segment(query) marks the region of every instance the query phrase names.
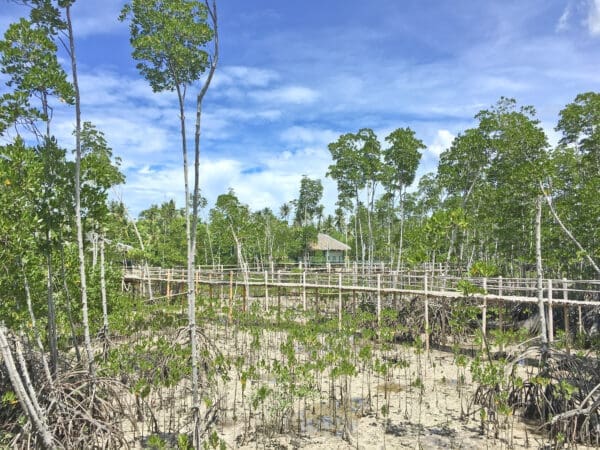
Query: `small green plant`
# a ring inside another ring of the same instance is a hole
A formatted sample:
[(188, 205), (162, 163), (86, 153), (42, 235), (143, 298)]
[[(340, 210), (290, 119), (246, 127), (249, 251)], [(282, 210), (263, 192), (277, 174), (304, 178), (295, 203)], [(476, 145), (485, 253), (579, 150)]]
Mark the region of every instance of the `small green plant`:
[(154, 434), (150, 436), (149, 435), (147, 442), (147, 446), (152, 450), (166, 450), (167, 448), (167, 443), (158, 435)]
[(472, 296), (474, 294), (486, 294), (485, 290), (482, 287), (478, 286), (471, 282), (465, 279), (458, 281), (457, 286), (457, 290), (463, 294), (466, 297)]
[(193, 450), (193, 446), (189, 435), (185, 434), (179, 434), (177, 438), (177, 449), (180, 450)]

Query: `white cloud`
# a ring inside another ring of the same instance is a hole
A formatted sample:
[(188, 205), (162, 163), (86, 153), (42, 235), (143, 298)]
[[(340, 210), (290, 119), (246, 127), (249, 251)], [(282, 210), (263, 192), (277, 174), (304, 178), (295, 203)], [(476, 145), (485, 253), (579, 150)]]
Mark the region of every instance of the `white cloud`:
[(591, 0), (589, 8), (590, 8), (588, 17), (587, 22), (588, 29), (591, 35), (600, 35), (600, 0)]
[(265, 87), (280, 78), (279, 74), (272, 70), (246, 66), (223, 66), (215, 75), (212, 87), (218, 89), (233, 85), (239, 87)]
[(336, 140), (340, 133), (337, 133), (331, 130), (327, 130), (311, 128), (300, 126), (294, 126), (287, 128), (281, 132), (280, 136), (283, 141), (294, 144), (304, 143), (309, 144), (314, 144), (316, 143), (325, 145)]
[(249, 93), (250, 97), (262, 102), (282, 104), (294, 104), (298, 105), (305, 104), (310, 104), (316, 101), (319, 96), (318, 92), (310, 88), (293, 84), (292, 86), (286, 86), (269, 90), (256, 91)]
[(588, 33), (592, 36), (600, 35), (600, 0), (569, 0), (565, 8), (556, 25), (556, 30), (562, 32), (571, 30), (571, 25), (573, 22), (577, 23), (577, 27), (582, 27), (586, 29)]
[(557, 23), (556, 28), (557, 31), (565, 31), (569, 29), (569, 23), (571, 12), (571, 3), (568, 3)]
[(438, 130), (432, 143), (428, 145), (427, 150), (431, 153), (437, 157), (439, 157), (441, 153), (450, 147), (455, 137), (450, 131), (443, 129)]
[[(275, 153), (264, 153), (256, 154), (247, 161), (239, 159), (208, 156), (202, 159), (200, 169), (200, 184), (202, 193), (209, 201), (208, 209), (212, 207), (218, 195), (226, 193), (229, 188), (233, 189), (241, 202), (248, 204), (253, 211), (270, 207), (276, 214), (280, 205), (297, 197), (302, 175), (320, 179), (324, 187), (323, 202), (330, 214), (333, 210), (334, 204), (337, 198), (335, 183), (331, 180), (324, 177), (331, 160), (328, 152), (320, 147), (305, 147), (296, 151), (283, 151)], [(183, 205), (183, 169), (174, 164), (162, 167), (143, 164), (138, 169), (129, 169), (127, 184), (121, 188), (123, 201), (131, 207), (132, 213), (136, 215), (151, 204), (158, 203), (174, 198), (179, 205)]]

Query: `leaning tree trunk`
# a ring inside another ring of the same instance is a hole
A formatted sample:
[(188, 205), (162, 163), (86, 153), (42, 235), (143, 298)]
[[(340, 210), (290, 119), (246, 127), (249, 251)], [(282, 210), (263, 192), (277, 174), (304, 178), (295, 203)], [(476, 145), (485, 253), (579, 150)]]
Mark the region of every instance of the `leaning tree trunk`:
[(0, 353), (2, 356), (15, 394), (19, 402), (24, 413), (28, 415), (31, 422), (34, 428), (40, 436), (44, 447), (50, 449), (56, 447), (42, 412), (36, 406), (37, 402), (30, 397), (14, 361), (7, 337), (7, 329), (2, 325), (0, 325)]
[(545, 199), (554, 218), (557, 222), (565, 234), (569, 237), (591, 265), (598, 275), (600, 275), (600, 269), (587, 251), (583, 247), (570, 231), (564, 224), (558, 215), (553, 206), (552, 201), (549, 194), (546, 193), (540, 181), (539, 185)]
[(39, 350), (43, 368), (49, 386), (53, 388), (54, 383), (50, 369), (46, 358), (44, 349), (38, 328), (36, 318), (34, 313), (30, 289), (28, 280), (22, 262), (20, 262), (22, 272), (24, 280), (24, 286), (27, 304), (28, 309), (35, 340)]
[[(142, 278), (146, 276), (148, 292), (149, 294), (149, 299), (151, 300), (153, 299), (152, 282), (149, 271), (148, 263), (145, 257), (143, 263), (144, 269), (144, 273), (143, 271)], [(140, 248), (144, 254), (145, 252), (145, 247), (140, 233), (135, 222), (130, 217), (130, 221), (132, 225), (137, 238), (140, 245)]]

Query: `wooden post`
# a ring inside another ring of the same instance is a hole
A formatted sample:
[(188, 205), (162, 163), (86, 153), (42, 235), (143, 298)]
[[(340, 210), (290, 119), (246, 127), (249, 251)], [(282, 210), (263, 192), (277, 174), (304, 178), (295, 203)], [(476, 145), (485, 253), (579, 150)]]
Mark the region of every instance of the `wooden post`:
[(268, 281), (268, 271), (265, 271), (264, 274), (264, 278), (265, 298), (265, 309), (268, 314), (269, 311), (269, 300)]
[(219, 294), (220, 304), (221, 312), (223, 308), (224, 296), (224, 274), (222, 270), (220, 270), (219, 273)]
[(483, 337), (485, 338), (487, 330), (487, 277), (483, 277), (483, 288), (484, 294), (482, 312), (482, 329)]
[(167, 271), (167, 275), (166, 294), (167, 298), (170, 298), (171, 296), (171, 277), (172, 273), (171, 269), (168, 269)]
[(425, 300), (424, 304), (425, 326), (425, 346), (426, 352), (429, 352), (429, 315), (428, 292), (428, 277), (427, 272), (425, 272), (424, 279), (424, 290)]
[(209, 299), (212, 299), (213, 297), (213, 290), (212, 279), (212, 275), (210, 271), (208, 274), (208, 283), (209, 295)]
[(306, 299), (306, 273), (304, 270), (302, 273), (302, 295), (303, 307), (303, 311), (305, 311), (307, 310)]
[(342, 325), (342, 275), (341, 271), (338, 275), (338, 331), (341, 331)]
[(281, 270), (278, 270), (277, 273), (277, 313), (278, 321), (279, 321), (281, 310), (281, 285), (280, 287), (281, 281)]
[(578, 334), (582, 335), (584, 333), (583, 322), (582, 312), (582, 308), (579, 304), (578, 306)]
[(552, 343), (554, 339), (553, 314), (553, 306), (552, 302), (553, 298), (553, 287), (552, 280), (548, 279), (547, 287), (548, 305), (548, 339), (549, 343)]
[(231, 325), (232, 320), (233, 300), (233, 271), (230, 271), (229, 284), (229, 307), (228, 320)]
[(381, 325), (381, 274), (378, 273), (377, 276), (377, 318), (378, 332), (379, 334), (379, 329)]
[[(499, 301), (498, 312), (498, 324), (500, 332), (503, 332), (503, 318), (504, 302), (501, 298)], [(503, 280), (502, 276), (498, 276), (498, 295), (500, 298), (503, 294)], [(504, 351), (503, 350), (503, 343), (501, 343), (500, 346), (500, 352)]]
[[(565, 345), (567, 354), (570, 355), (570, 331), (569, 310), (569, 306), (566, 302), (563, 306), (564, 325), (565, 337)], [(563, 286), (563, 299), (568, 302), (568, 286), (566, 278), (562, 278)]]
[[(500, 300), (498, 307), (498, 326), (500, 329), (500, 331), (504, 331), (504, 322), (503, 318), (504, 306), (504, 301)], [(498, 297), (502, 297), (502, 276), (498, 277)], [(502, 351), (502, 349), (499, 350)]]
[(242, 310), (244, 312), (248, 311), (247, 310), (248, 291), (246, 283), (243, 283), (242, 286), (243, 301)]

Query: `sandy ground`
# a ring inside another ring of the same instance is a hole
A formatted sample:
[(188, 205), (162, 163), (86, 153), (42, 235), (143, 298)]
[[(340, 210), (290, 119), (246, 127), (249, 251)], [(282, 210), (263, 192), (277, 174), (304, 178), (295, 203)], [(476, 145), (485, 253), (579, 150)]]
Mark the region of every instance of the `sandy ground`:
[[(284, 361), (280, 350), (286, 336), (285, 332), (260, 332), (261, 345), (253, 349), (251, 333), (234, 331), (216, 327), (206, 332), (206, 339), (216, 345), (223, 354), (234, 359), (243, 354), (243, 364), (236, 369), (232, 362), (228, 381), (220, 385), (221, 404), (225, 406), (214, 429), (230, 449), (248, 450), (253, 449), (358, 449), (369, 450), (392, 449), (528, 449), (548, 448), (549, 438), (537, 429), (536, 424), (526, 424), (518, 415), (502, 416), (496, 424), (489, 420), (482, 423), (479, 406), (472, 404), (475, 388), (469, 367), (473, 358), (467, 357), (463, 367), (458, 367), (452, 352), (432, 349), (427, 354), (404, 344), (395, 344), (385, 352), (388, 357), (401, 358), (403, 363), (395, 368), (388, 379), (360, 370), (343, 384), (338, 380), (334, 383), (338, 400), (341, 385), (346, 386), (347, 409), (345, 415), (340, 402), (330, 401), (331, 381), (326, 370), (313, 388), (313, 395), (304, 401), (294, 401), (286, 414), (281, 414), (286, 425), (282, 435), (278, 432), (273, 410), (277, 405), (277, 394), (286, 393), (286, 388), (276, 382), (270, 368), (273, 360)], [(187, 380), (176, 388), (179, 393), (165, 410), (154, 409), (161, 431), (172, 430), (171, 437), (190, 430), (184, 417), (189, 416), (189, 384)], [(258, 374), (242, 383), (240, 373), (250, 365), (260, 368)], [(251, 406), (261, 386), (271, 389), (265, 401)], [(150, 403), (169, 397), (175, 391), (164, 389), (159, 393), (152, 393)], [(298, 363), (306, 362), (310, 357), (297, 346)], [(372, 357), (382, 358), (381, 350), (375, 349)], [(152, 432), (147, 428), (141, 432), (147, 437)], [(370, 409), (367, 399), (370, 390)]]
[[(421, 355), (419, 363), (417, 355), (413, 354), (410, 361), (410, 367), (397, 373), (395, 378), (388, 382), (389, 413), (387, 417), (377, 414), (385, 403), (385, 388), (382, 379), (371, 379), (372, 402), (371, 411), (361, 411), (361, 401), (366, 389), (359, 381), (363, 375), (360, 374), (351, 381), (353, 408), (349, 437), (344, 440), (342, 430), (333, 430), (330, 403), (323, 398), (324, 417), (319, 414), (318, 402), (316, 409), (317, 414), (308, 414), (309, 427), (302, 425), (300, 433), (269, 438), (251, 433), (247, 442), (241, 445), (244, 428), (243, 424), (228, 423), (218, 429), (230, 448), (247, 449), (265, 448), (282, 449), (361, 449), (368, 450), (412, 448), (435, 449), (465, 449), (540, 448), (546, 442), (542, 434), (536, 432), (534, 427), (528, 427), (516, 417), (508, 417), (496, 434), (489, 423), (482, 431), (479, 411), (471, 402), (474, 388), (471, 382), (468, 368), (463, 370), (464, 382), (459, 382), (459, 374), (452, 355), (431, 349), (429, 356)], [(421, 369), (423, 389), (413, 385), (419, 364)], [(321, 424), (328, 431), (318, 431), (319, 419)]]

